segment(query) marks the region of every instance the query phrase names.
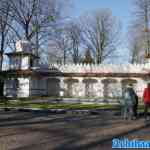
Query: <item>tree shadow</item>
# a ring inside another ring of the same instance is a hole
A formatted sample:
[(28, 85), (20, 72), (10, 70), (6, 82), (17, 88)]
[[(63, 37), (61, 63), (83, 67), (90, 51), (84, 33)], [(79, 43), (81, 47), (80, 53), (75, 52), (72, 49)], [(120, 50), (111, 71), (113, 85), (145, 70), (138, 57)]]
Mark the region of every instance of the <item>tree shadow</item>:
[[(18, 111), (14, 111), (16, 112), (9, 111), (10, 112), (6, 113), (7, 112), (0, 114), (0, 122), (9, 121), (18, 121), (25, 120), (23, 121), (27, 120), (40, 117), (49, 115), (45, 113), (36, 113), (32, 112), (34, 113), (29, 113), (25, 112), (21, 113)], [(5, 117), (6, 114), (7, 117)]]
[[(43, 133), (39, 136), (37, 136), (32, 139), (32, 142), (27, 142), (23, 143), (17, 148), (15, 150), (35, 149), (38, 150), (45, 149), (50, 150), (51, 145), (53, 150), (61, 150), (65, 149), (66, 150), (89, 149), (94, 148), (100, 145), (103, 141), (98, 136), (96, 139), (92, 139), (92, 141), (89, 141), (87, 134), (90, 132), (100, 132), (99, 128), (100, 129), (103, 130), (103, 128), (107, 128), (108, 126), (113, 128), (114, 125), (118, 125), (121, 121), (116, 119), (112, 113), (112, 112), (113, 111), (109, 112), (102, 111), (99, 115), (81, 115), (59, 116), (59, 115), (55, 118), (46, 118), (49, 120), (43, 120), (33, 121), (31, 122), (27, 120), (24, 121), (26, 122), (19, 122), (18, 120), (14, 123), (5, 124), (4, 127), (12, 127), (16, 126), (13, 128), (11, 133), (6, 134), (1, 137), (0, 138), (5, 138), (5, 136), (13, 136), (18, 135), (23, 138), (24, 133), (30, 133), (32, 137), (32, 135), (38, 133)], [(41, 116), (41, 114), (36, 114), (37, 116)], [(86, 143), (82, 143), (83, 140)], [(28, 115), (30, 116), (30, 112)], [(17, 131), (14, 129), (18, 129)]]

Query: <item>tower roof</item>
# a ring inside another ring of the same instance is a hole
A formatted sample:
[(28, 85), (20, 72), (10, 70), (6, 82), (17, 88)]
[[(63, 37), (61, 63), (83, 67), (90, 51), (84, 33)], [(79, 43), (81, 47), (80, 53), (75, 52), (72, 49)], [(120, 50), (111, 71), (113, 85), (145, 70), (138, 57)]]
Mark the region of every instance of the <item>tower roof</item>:
[(27, 52), (21, 52), (23, 51), (18, 52), (14, 51), (16, 52), (4, 53), (9, 57), (22, 56), (28, 56), (32, 57), (39, 58), (39, 57), (31, 53)]
[(14, 51), (19, 52), (24, 52), (33, 53), (33, 48), (31, 42), (24, 40), (20, 40), (16, 42), (16, 50)]

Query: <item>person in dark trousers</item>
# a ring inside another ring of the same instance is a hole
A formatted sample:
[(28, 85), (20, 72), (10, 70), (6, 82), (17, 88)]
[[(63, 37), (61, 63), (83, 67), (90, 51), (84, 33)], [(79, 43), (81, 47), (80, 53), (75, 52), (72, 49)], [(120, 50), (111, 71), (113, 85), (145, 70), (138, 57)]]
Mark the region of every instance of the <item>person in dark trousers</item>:
[(132, 87), (132, 85), (128, 85), (123, 94), (123, 98), (124, 102), (123, 103), (124, 105), (123, 110), (124, 108), (123, 113), (123, 118), (126, 119), (135, 119), (133, 118), (134, 116), (134, 108), (136, 100), (135, 99), (135, 93)]
[(146, 120), (149, 120), (148, 113), (148, 109), (150, 106), (150, 83), (148, 83), (146, 89), (145, 87), (143, 95), (144, 107), (144, 116)]
[(136, 119), (137, 117), (138, 101), (138, 97), (134, 89), (133, 90), (133, 85), (131, 84), (129, 84), (129, 88), (131, 96), (133, 100), (133, 104), (132, 107), (133, 105), (132, 111), (133, 109), (133, 119)]
[(138, 107), (138, 97), (135, 91), (134, 90), (133, 88), (133, 93), (135, 98), (135, 102), (133, 106), (133, 114), (135, 119), (136, 119), (138, 115), (137, 111)]

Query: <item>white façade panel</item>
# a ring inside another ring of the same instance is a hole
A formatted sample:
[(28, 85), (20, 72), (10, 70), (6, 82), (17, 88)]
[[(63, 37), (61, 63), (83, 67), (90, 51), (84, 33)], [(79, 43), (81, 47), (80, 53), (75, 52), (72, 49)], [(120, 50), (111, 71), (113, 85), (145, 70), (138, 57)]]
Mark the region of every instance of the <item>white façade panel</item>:
[(18, 93), (18, 97), (29, 97), (29, 78), (19, 78), (18, 81), (19, 79), (19, 84)]
[(29, 57), (27, 56), (25, 57), (23, 57), (22, 60), (21, 69), (26, 70), (24, 69), (29, 69), (30, 65), (29, 67)]

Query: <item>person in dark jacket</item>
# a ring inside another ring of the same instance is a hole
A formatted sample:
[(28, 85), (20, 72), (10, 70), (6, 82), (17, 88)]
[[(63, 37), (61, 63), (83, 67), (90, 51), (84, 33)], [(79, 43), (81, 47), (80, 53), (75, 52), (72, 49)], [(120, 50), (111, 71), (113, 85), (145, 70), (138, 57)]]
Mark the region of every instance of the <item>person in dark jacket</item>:
[(135, 107), (134, 107), (136, 102), (135, 95), (135, 93), (132, 87), (132, 85), (128, 85), (123, 94), (124, 105), (124, 109), (123, 114), (124, 119), (133, 119), (133, 118), (135, 114), (134, 115), (135, 111), (134, 113), (134, 108), (137, 108)]

